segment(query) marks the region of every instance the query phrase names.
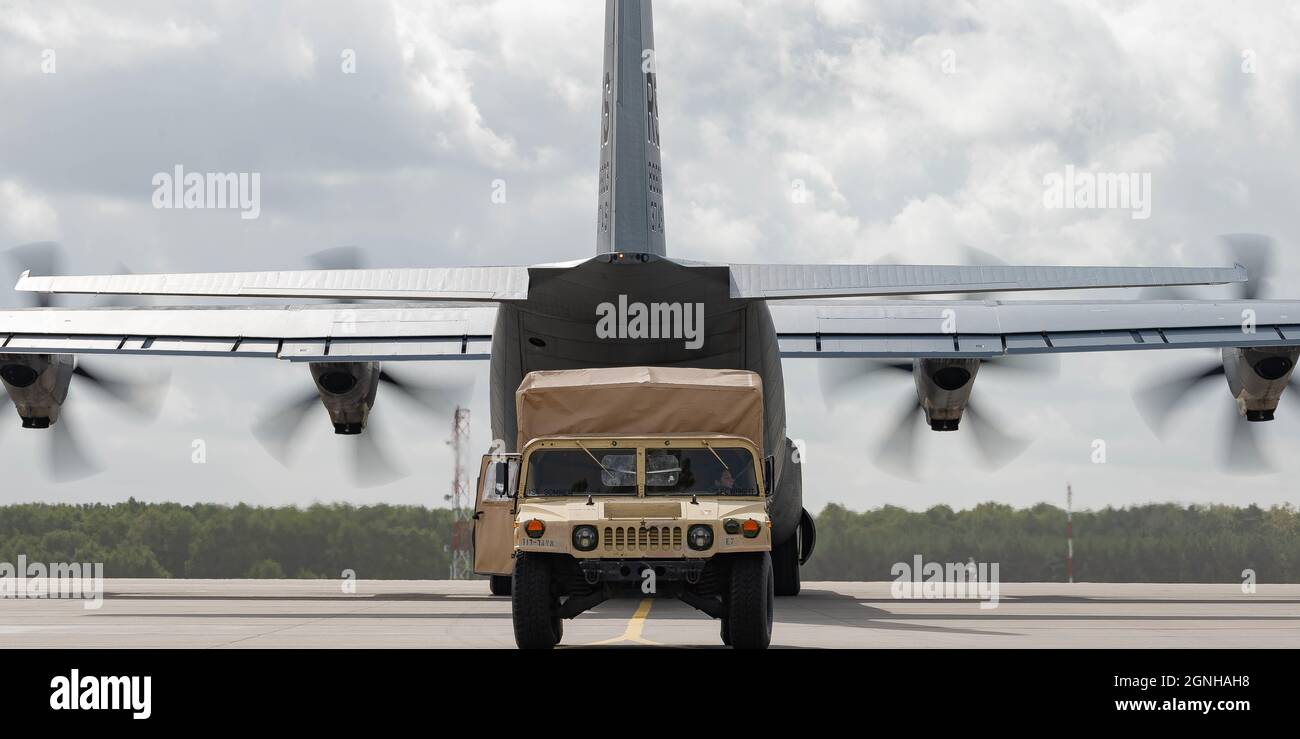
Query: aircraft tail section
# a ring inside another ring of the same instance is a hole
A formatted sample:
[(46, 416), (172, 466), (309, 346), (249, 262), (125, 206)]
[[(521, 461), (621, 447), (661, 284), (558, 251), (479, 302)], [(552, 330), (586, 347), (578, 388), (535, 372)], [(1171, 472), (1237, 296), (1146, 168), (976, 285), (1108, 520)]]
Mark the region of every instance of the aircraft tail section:
[(597, 253), (626, 252), (666, 255), (664, 227), (663, 188), (658, 113), (656, 61), (654, 54), (651, 0), (606, 0), (604, 63), (597, 225)]

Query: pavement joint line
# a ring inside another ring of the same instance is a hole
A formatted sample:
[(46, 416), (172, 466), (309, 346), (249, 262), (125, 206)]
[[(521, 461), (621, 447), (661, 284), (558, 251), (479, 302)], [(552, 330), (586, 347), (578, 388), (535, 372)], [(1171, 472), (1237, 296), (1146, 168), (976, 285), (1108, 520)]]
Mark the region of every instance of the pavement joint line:
[(368, 610), (372, 610), (379, 607), (380, 603), (368, 600), (361, 603), (362, 607), (350, 611), (327, 614), (317, 618), (307, 618), (300, 622), (287, 625), (281, 628), (250, 635), (221, 644), (211, 645), (208, 649), (226, 648), (249, 640), (282, 633), (291, 630), (342, 616), (355, 614)]

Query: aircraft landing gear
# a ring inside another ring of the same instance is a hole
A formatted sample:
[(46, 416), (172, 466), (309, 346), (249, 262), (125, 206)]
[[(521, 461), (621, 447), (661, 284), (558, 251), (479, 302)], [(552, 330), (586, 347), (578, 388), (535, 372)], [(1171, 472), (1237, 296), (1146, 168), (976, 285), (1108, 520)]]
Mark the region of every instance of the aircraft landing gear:
[(507, 596), (511, 595), (512, 576), (508, 575), (491, 575), (489, 584), (491, 596)]
[(797, 528), (795, 533), (784, 542), (773, 547), (771, 553), (775, 584), (775, 596), (797, 596), (801, 589), (800, 563), (801, 557), (801, 528)]

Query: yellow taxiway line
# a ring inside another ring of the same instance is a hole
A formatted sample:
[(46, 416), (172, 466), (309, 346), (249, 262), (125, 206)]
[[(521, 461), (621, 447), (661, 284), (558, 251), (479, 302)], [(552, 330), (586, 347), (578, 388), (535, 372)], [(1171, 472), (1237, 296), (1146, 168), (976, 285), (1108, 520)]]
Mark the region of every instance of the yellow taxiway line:
[(629, 620), (624, 632), (620, 636), (610, 639), (590, 643), (583, 646), (590, 646), (614, 644), (624, 642), (631, 642), (650, 645), (662, 646), (658, 643), (641, 637), (644, 626), (654, 601), (651, 597), (642, 600)]

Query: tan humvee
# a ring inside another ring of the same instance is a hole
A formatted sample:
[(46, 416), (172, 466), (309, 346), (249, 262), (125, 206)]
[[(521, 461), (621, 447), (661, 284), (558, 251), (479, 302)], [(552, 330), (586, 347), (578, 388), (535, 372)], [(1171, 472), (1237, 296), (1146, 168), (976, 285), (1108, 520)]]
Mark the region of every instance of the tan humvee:
[(755, 372), (669, 368), (615, 368), (530, 373), (517, 391), (520, 453), (484, 456), (480, 477), (475, 532), (475, 570), (493, 576), (493, 593), (511, 592), (516, 642), (523, 648), (549, 648), (561, 641), (563, 618), (572, 618), (612, 597), (675, 597), (722, 621), (722, 641), (740, 647), (766, 647), (770, 640), (773, 601), (770, 521), (767, 510), (770, 461), (762, 453), (762, 386)]

